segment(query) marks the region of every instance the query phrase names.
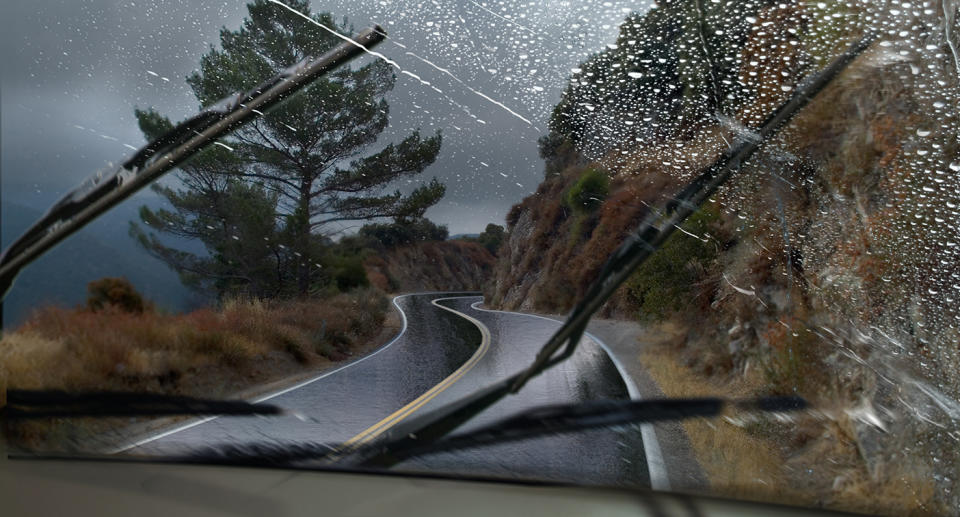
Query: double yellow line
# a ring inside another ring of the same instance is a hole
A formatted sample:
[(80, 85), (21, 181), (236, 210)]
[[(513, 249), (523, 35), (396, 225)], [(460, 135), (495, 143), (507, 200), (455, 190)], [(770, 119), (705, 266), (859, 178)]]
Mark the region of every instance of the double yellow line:
[(478, 320), (466, 314), (438, 303), (439, 301), (458, 298), (457, 297), (433, 299), (430, 304), (455, 314), (468, 320), (478, 327), (482, 337), (480, 345), (476, 351), (462, 366), (429, 390), (414, 400), (345, 442), (333, 451), (327, 458), (329, 462), (334, 462), (374, 439), (395, 425), (426, 404), (459, 380), (479, 362), (489, 349), (491, 340), (488, 328)]

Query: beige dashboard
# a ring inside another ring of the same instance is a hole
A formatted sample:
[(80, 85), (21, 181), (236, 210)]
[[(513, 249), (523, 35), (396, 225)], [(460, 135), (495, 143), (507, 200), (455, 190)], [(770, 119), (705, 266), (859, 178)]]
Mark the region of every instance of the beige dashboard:
[(421, 517), (436, 516), (551, 516), (597, 515), (612, 516), (741, 516), (768, 515), (789, 517), (825, 514), (819, 511), (655, 492), (444, 479), (412, 476), (214, 466), (74, 460), (0, 459), (0, 499), (4, 516), (37, 515), (105, 516), (122, 515), (153, 516), (209, 516), (218, 515), (297, 516), (301, 515)]

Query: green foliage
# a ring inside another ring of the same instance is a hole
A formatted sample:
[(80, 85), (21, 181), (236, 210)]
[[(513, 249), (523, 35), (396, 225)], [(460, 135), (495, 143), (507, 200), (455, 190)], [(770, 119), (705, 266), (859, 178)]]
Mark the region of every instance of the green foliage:
[(438, 225), (425, 218), (420, 218), (410, 221), (403, 220), (390, 223), (369, 224), (364, 226), (359, 230), (358, 235), (363, 238), (365, 243), (376, 249), (387, 249), (416, 242), (431, 241), (445, 241), (449, 235), (447, 227), (443, 225)]
[(134, 113), (137, 120), (139, 128), (147, 139), (152, 140), (157, 139), (165, 133), (171, 130), (174, 126), (167, 118), (152, 110), (142, 110), (135, 108)]
[(504, 227), (493, 223), (489, 223), (481, 234), (477, 237), (477, 241), (483, 246), (492, 254), (496, 255), (506, 235)]
[[(444, 185), (434, 180), (406, 195), (397, 190), (388, 190), (395, 181), (415, 177), (436, 159), (442, 140), (440, 133), (424, 138), (418, 131), (371, 154), (367, 152), (388, 125), (389, 106), (384, 98), (397, 81), (391, 66), (381, 60), (371, 60), (363, 65), (342, 67), (311, 84), (225, 139), (230, 148), (211, 146), (180, 168), (178, 188), (157, 188), (174, 209), (142, 212), (141, 219), (153, 232), (202, 241), (210, 257), (172, 248), (144, 229), (133, 227), (133, 236), (198, 289), (215, 289), (218, 295), (248, 293), (257, 296), (298, 294), (302, 296), (329, 277), (315, 267), (329, 241), (320, 235), (338, 222), (392, 217), (401, 220), (417, 220), (446, 193)], [(322, 55), (342, 41), (336, 35), (266, 0), (256, 0), (248, 4), (248, 15), (239, 30), (222, 29), (219, 48), (209, 50), (187, 82), (202, 107), (209, 105), (234, 92), (248, 90), (305, 57)], [(167, 117), (150, 109), (134, 111), (145, 137), (154, 138), (173, 126)], [(308, 1), (290, 0), (287, 5), (344, 35), (350, 32), (345, 20), (339, 25), (329, 13), (311, 14)]]
[(609, 192), (610, 185), (609, 176), (604, 172), (594, 168), (587, 168), (565, 194), (564, 201), (567, 206), (579, 214), (590, 213), (601, 207)]
[[(681, 310), (688, 302), (692, 292), (692, 285), (701, 279), (701, 272), (708, 269), (718, 254), (716, 244), (709, 238), (706, 242), (681, 231), (676, 231), (664, 244), (661, 248), (652, 254), (627, 282), (626, 287), (629, 297), (637, 307), (641, 319), (659, 320), (674, 312)], [(683, 229), (693, 235), (704, 236), (710, 235), (711, 225), (720, 218), (714, 207), (703, 207), (684, 222)]]
[[(131, 222), (130, 234), (147, 250), (177, 270), (185, 284), (202, 292), (213, 292), (220, 297), (228, 295), (243, 295), (259, 298), (279, 295), (285, 290), (290, 291), (291, 274), (289, 270), (296, 257), (289, 252), (291, 243), (288, 229), (276, 216), (278, 196), (259, 186), (233, 179), (225, 179), (217, 189), (209, 188), (204, 193), (191, 190), (177, 190), (157, 184), (151, 188), (171, 201), (175, 210), (140, 208), (140, 218), (145, 228)], [(159, 230), (178, 237), (199, 240), (208, 252), (202, 255), (185, 252), (166, 246), (154, 233), (147, 233), (146, 228)]]
[(333, 283), (340, 292), (346, 292), (357, 288), (369, 286), (369, 283), (363, 263), (363, 254), (346, 254), (342, 255), (332, 255), (327, 257), (325, 261), (324, 269), (331, 278)]
[[(549, 152), (566, 138), (579, 145), (606, 147), (636, 140), (645, 141), (676, 137), (679, 131), (708, 121), (712, 123), (714, 112), (733, 113), (746, 96), (737, 80), (739, 62), (738, 55), (751, 25), (744, 20), (757, 11), (761, 3), (755, 0), (736, 0), (732, 2), (717, 3), (700, 0), (678, 0), (659, 3), (644, 13), (631, 15), (621, 25), (616, 44), (592, 56), (582, 63), (551, 115), (549, 126), (552, 135), (540, 146)], [(608, 135), (608, 120), (628, 117), (636, 123), (614, 136)], [(547, 173), (555, 169), (548, 160)], [(630, 106), (628, 114), (622, 111), (623, 106)]]
[(87, 283), (88, 296), (86, 304), (88, 309), (94, 312), (100, 311), (106, 308), (114, 308), (126, 312), (140, 314), (144, 312), (149, 306), (142, 296), (126, 278), (118, 277), (107, 277)]
[(578, 156), (574, 142), (568, 137), (562, 134), (551, 131), (549, 134), (538, 139), (538, 149), (540, 158), (544, 160), (545, 165), (544, 170), (545, 177), (549, 177), (560, 173), (563, 169), (571, 164), (576, 162)]

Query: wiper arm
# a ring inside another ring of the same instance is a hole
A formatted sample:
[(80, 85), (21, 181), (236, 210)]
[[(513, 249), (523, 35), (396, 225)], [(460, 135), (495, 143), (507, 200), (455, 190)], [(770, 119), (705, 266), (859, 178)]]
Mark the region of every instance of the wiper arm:
[(0, 255), (0, 304), (8, 292), (17, 274), (32, 261), (103, 213), (187, 160), (219, 138), (245, 124), (271, 107), (292, 95), (314, 80), (349, 61), (385, 39), (384, 29), (376, 26), (363, 31), (350, 42), (344, 42), (320, 57), (305, 59), (252, 90), (227, 97), (187, 120), (146, 145), (115, 169), (99, 172), (65, 195)]
[[(416, 457), (552, 435), (635, 424), (674, 421), (700, 417), (716, 417), (728, 411), (778, 413), (794, 412), (805, 409), (807, 404), (799, 397), (768, 397), (743, 400), (729, 400), (721, 398), (684, 398), (636, 401), (628, 400), (606, 400), (586, 403), (542, 406), (522, 411), (467, 433), (453, 435), (430, 443), (425, 443), (413, 437), (381, 445), (372, 444), (357, 451), (351, 458), (354, 462), (343, 466), (351, 467), (376, 468)], [(320, 443), (255, 442), (240, 444), (224, 444), (207, 447), (185, 456), (164, 458), (165, 461), (194, 463), (263, 466), (309, 465), (316, 461), (327, 463), (336, 458), (342, 446)]]
[[(533, 363), (522, 372), (419, 417), (404, 421), (380, 435), (378, 439), (383, 451), (390, 451), (400, 443), (416, 439), (426, 444), (440, 439), (508, 394), (517, 392), (532, 378), (572, 355), (591, 317), (630, 276), (672, 235), (675, 230), (740, 169), (759, 147), (771, 138), (798, 112), (877, 39), (877, 34), (868, 34), (839, 56), (825, 68), (797, 85), (789, 99), (772, 112), (756, 132), (756, 138), (745, 139), (729, 149), (688, 184), (661, 210), (651, 211), (634, 232), (614, 251), (589, 289), (558, 330), (539, 351)], [(380, 456), (360, 458), (360, 465), (388, 467), (397, 462), (387, 453)], [(347, 455), (359, 450), (364, 444), (359, 442), (341, 453)]]
[(187, 416), (216, 415), (248, 416), (259, 415), (279, 415), (285, 413), (281, 408), (273, 405), (240, 401), (203, 399), (183, 396), (133, 392), (78, 392), (18, 390), (7, 390), (5, 404), (0, 403), (0, 418), (9, 420), (60, 417), (114, 417), (183, 415)]

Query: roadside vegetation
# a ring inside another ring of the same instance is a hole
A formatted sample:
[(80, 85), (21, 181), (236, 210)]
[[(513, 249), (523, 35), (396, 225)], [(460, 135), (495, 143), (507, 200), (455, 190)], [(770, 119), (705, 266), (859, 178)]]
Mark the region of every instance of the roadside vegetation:
[[(737, 427), (723, 420), (684, 424), (716, 494), (897, 515), (948, 513), (960, 500), (951, 490), (960, 457), (950, 432), (915, 415), (944, 415), (944, 410), (914, 385), (934, 386), (953, 401), (960, 397), (960, 355), (957, 351), (957, 312), (951, 291), (960, 275), (945, 229), (958, 227), (954, 201), (942, 193), (945, 182), (954, 181), (960, 157), (952, 129), (959, 123), (938, 92), (956, 93), (957, 79), (947, 46), (927, 44), (923, 57), (877, 45), (862, 56), (741, 169), (738, 177), (684, 224), (601, 310), (604, 316), (642, 320), (651, 330), (638, 357), (669, 396), (798, 394), (827, 413), (789, 423), (766, 422)], [(643, 15), (631, 15), (621, 26), (617, 42), (580, 65), (552, 116), (549, 135), (540, 140), (545, 176), (536, 193), (512, 207), (494, 278), (485, 289), (490, 304), (506, 309), (564, 313), (581, 297), (607, 257), (652, 208), (660, 206), (737, 138), (745, 138), (809, 70), (819, 68), (863, 31), (858, 23), (840, 24), (835, 19), (886, 21), (897, 14), (862, 6), (736, 1), (735, 7), (689, 1), (662, 3)], [(876, 417), (883, 429), (862, 418), (865, 412)], [(890, 26), (910, 25), (896, 18)]]
[(477, 240), (447, 240), (449, 232), (445, 226), (436, 224), (425, 218), (412, 221), (396, 220), (389, 223), (378, 223), (365, 225), (354, 235), (345, 237), (331, 247), (329, 251), (358, 270), (364, 285), (370, 285), (385, 292), (401, 292), (447, 290), (479, 290), (492, 271), (495, 260), (491, 247), (500, 245), (495, 236), (488, 233), (492, 227), (500, 228), (499, 239), (503, 236), (502, 227), (490, 224)]
[[(77, 391), (126, 391), (163, 393), (212, 398), (231, 398), (247, 388), (324, 368), (372, 349), (397, 331), (395, 322), (388, 320), (389, 299), (380, 292), (366, 287), (322, 299), (265, 301), (245, 299), (229, 299), (218, 308), (206, 308), (183, 314), (166, 314), (153, 308), (122, 278), (110, 278), (90, 283), (88, 306), (75, 308), (47, 307), (38, 310), (23, 324), (0, 339), (0, 376), (9, 388)], [(73, 422), (51, 419), (9, 427), (8, 437), (20, 446), (33, 447), (45, 445), (57, 448), (68, 445), (57, 441), (67, 429), (77, 429)], [(92, 423), (80, 421), (81, 428)]]
[(460, 237), (458, 240), (466, 242), (476, 242), (483, 246), (489, 252), (493, 255), (497, 255), (502, 244), (506, 237), (506, 232), (504, 227), (500, 225), (489, 223), (482, 232), (475, 237)]

